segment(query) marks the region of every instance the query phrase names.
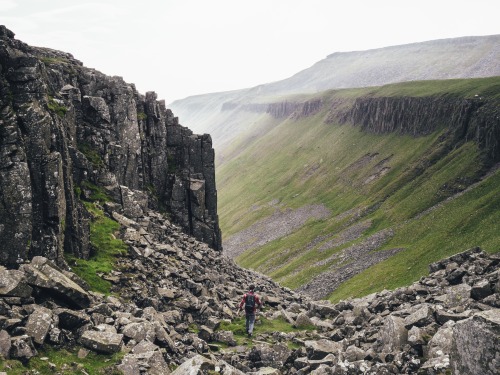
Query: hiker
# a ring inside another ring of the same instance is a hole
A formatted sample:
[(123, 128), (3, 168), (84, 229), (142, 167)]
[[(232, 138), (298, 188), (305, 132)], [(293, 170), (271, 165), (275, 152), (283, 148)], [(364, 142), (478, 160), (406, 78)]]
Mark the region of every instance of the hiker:
[(249, 290), (243, 297), (241, 302), (239, 306), (238, 313), (239, 314), (241, 310), (245, 307), (246, 321), (246, 332), (249, 338), (252, 336), (255, 320), (255, 316), (256, 308), (263, 306), (257, 294), (254, 293), (255, 286), (250, 284)]

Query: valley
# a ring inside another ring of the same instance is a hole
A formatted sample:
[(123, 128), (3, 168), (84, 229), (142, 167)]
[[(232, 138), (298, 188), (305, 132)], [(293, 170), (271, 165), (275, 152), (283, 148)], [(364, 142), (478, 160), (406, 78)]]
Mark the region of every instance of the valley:
[[(237, 263), (264, 273), (286, 286), (312, 292), (314, 297), (328, 297), (334, 301), (409, 284), (427, 273), (425, 265), (461, 249), (479, 246), (492, 253), (500, 251), (500, 233), (496, 224), (500, 218), (498, 209), (500, 202), (496, 188), (500, 175), (498, 171), (498, 110), (500, 82), (498, 78), (480, 79), (417, 82), (362, 89), (336, 90), (301, 98), (293, 104), (294, 96), (286, 100), (291, 111), (277, 116), (270, 109), (276, 106), (270, 103), (257, 126), (260, 131), (259, 137), (248, 137), (225, 152), (232, 157), (218, 167), (219, 211), (226, 253), (233, 253), (233, 243), (243, 244), (244, 252), (238, 251)], [(251, 242), (267, 237), (264, 230), (275, 231), (273, 224), (286, 212), (298, 212), (311, 205), (320, 205), (330, 212), (330, 216), (306, 217), (301, 224), (265, 242)], [(317, 283), (324, 289), (326, 280), (351, 268), (349, 275), (318, 294), (312, 286)], [(304, 103), (321, 102), (317, 110), (304, 115)]]

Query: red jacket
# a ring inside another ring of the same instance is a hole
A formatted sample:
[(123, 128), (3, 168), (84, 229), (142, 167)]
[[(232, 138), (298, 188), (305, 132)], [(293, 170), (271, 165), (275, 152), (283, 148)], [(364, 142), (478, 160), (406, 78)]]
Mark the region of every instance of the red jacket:
[(257, 306), (259, 306), (259, 308), (262, 304), (257, 294), (256, 294), (252, 291), (247, 292), (249, 293), (244, 294), (244, 295), (241, 302), (240, 301), (239, 309), (242, 310), (245, 305), (246, 301), (246, 298), (248, 294), (253, 294), (255, 299), (255, 302), (253, 312), (255, 313)]

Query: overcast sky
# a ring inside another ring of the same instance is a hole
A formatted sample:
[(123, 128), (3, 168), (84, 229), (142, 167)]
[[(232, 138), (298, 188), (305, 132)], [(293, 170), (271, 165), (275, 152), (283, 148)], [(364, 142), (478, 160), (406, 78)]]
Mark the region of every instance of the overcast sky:
[(0, 21), (15, 33), (17, 38), (31, 45), (43, 46), (70, 52), (86, 66), (94, 68), (106, 74), (122, 76), (127, 82), (135, 83), (140, 92), (154, 91), (168, 103), (187, 96), (249, 87), (286, 78), (310, 66), (333, 52), (360, 50), (438, 39), (463, 36), (500, 34), (500, 0), (234, 0), (0, 0)]

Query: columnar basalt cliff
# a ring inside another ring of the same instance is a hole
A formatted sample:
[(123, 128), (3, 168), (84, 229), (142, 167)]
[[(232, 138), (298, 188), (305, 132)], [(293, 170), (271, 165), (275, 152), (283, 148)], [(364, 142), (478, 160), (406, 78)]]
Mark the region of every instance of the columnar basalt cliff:
[(337, 121), (343, 123), (357, 124), (367, 131), (380, 134), (394, 132), (416, 136), (429, 134), (441, 127), (448, 129), (448, 133), (455, 144), (462, 141), (473, 140), (479, 145), (488, 160), (492, 162), (500, 160), (500, 111), (498, 101), (478, 96), (473, 99), (434, 97), (379, 97), (375, 98), (365, 97), (357, 98), (355, 102), (349, 109), (337, 112), (333, 107), (331, 121)]
[[(155, 93), (139, 94), (133, 84), (128, 84), (120, 77), (109, 77), (93, 69), (86, 68), (70, 54), (43, 48), (35, 48), (15, 39), (11, 31), (2, 26), (0, 30), (0, 237), (0, 264), (13, 265), (37, 255), (42, 255), (57, 262), (63, 262), (63, 252), (68, 251), (79, 257), (86, 258), (89, 254), (89, 214), (79, 199), (102, 190), (116, 202), (121, 203), (126, 214), (132, 217), (140, 217), (146, 207), (164, 210), (187, 232), (216, 249), (222, 248), (217, 215), (217, 201), (214, 172), (214, 155), (210, 135), (196, 135), (181, 125), (163, 101), (158, 101)], [(129, 205), (131, 196), (142, 204)]]

